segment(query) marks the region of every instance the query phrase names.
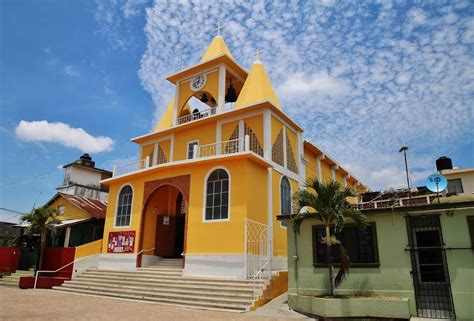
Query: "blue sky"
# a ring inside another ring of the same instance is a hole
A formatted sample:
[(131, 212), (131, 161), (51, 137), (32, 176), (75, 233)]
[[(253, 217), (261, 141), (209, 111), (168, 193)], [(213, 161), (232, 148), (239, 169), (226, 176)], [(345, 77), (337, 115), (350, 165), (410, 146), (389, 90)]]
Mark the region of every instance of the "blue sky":
[(408, 145), (412, 182), (419, 185), (434, 169), (435, 158), (444, 155), (452, 157), (455, 165), (466, 168), (474, 165), (473, 113), (474, 95), (474, 3), (467, 1), (372, 1), (368, 2), (330, 1), (212, 1), (42, 1), (8, 0), (0, 2), (1, 25), (0, 44), (0, 206), (26, 212), (35, 204), (40, 205), (53, 196), (62, 179), (62, 165), (76, 159), (85, 151), (90, 152), (99, 167), (107, 168), (136, 158), (137, 148), (128, 139), (151, 131), (173, 93), (173, 86), (163, 78), (177, 70), (179, 60), (184, 67), (196, 63), (215, 34), (213, 30), (219, 20), (226, 23), (223, 34), (237, 62), (250, 69), (257, 48), (265, 51), (261, 57), (286, 112), (306, 129), (305, 136), (320, 146), (374, 189), (404, 186), (403, 160), (398, 151), (401, 145)]

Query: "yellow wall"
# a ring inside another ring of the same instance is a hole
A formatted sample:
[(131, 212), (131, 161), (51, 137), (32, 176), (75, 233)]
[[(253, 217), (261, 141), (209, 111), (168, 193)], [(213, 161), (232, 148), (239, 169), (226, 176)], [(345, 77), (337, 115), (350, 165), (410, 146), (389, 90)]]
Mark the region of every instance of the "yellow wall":
[(336, 181), (340, 183), (343, 187), (344, 185), (344, 177), (342, 173), (340, 171), (336, 170), (335, 173)]
[[(201, 91), (207, 92), (211, 94), (217, 102), (218, 100), (218, 93), (219, 75), (218, 70), (214, 71), (214, 72), (207, 74), (207, 80), (206, 84)], [(178, 110), (181, 111), (183, 107), (187, 102), (196, 92), (193, 92), (190, 88), (190, 81), (186, 81), (180, 84), (179, 91)], [(178, 111), (178, 115), (181, 113)]]
[[(238, 158), (225, 161), (225, 167), (230, 174), (230, 202), (229, 221), (213, 222), (203, 222), (204, 196), (203, 198), (205, 176), (222, 161), (196, 163), (192, 166), (186, 166), (170, 169), (163, 168), (153, 173), (147, 174), (146, 181), (150, 181), (175, 176), (191, 174), (190, 195), (187, 220), (187, 244), (186, 253), (244, 253), (244, 223), (248, 213), (247, 207), (251, 208), (252, 212), (264, 218), (267, 216), (266, 203), (266, 179), (265, 170), (258, 169), (255, 164), (250, 164), (248, 160)], [(127, 179), (134, 191), (132, 210), (131, 226), (124, 228), (113, 228), (114, 223), (116, 203), (116, 199), (119, 189), (124, 183), (115, 183), (110, 186), (109, 200), (104, 231), (104, 238), (103, 253), (107, 251), (108, 234), (112, 231), (136, 231), (138, 245), (140, 237), (141, 218), (145, 176), (136, 175)], [(144, 245), (144, 249), (153, 244), (154, 233), (144, 239), (148, 242)], [(146, 233), (155, 227), (156, 223), (146, 221)], [(259, 184), (253, 184), (253, 176), (259, 177)], [(139, 250), (137, 245), (135, 251)]]
[(262, 149), (264, 148), (263, 141), (263, 118), (262, 114), (257, 116), (249, 117), (250, 118), (245, 118), (244, 121), (253, 131), (257, 137)]
[(68, 201), (67, 200), (60, 196), (49, 205), (57, 210), (59, 206), (65, 206), (64, 213), (63, 215), (58, 215), (57, 219), (61, 220), (82, 219), (90, 218), (91, 217), (88, 213), (72, 204)]
[(142, 145), (142, 151), (140, 157), (140, 159), (144, 159), (148, 156), (150, 156), (150, 162), (152, 161), (153, 155), (154, 144), (150, 144), (146, 145)]
[[(281, 179), (283, 175), (279, 172), (275, 170), (272, 170), (272, 191), (273, 195), (272, 199), (273, 225), (273, 236), (274, 234), (273, 242), (274, 256), (283, 256), (283, 257), (287, 255), (287, 228), (281, 225), (281, 222), (277, 221), (277, 216), (281, 214), (281, 202), (280, 187)], [(298, 190), (298, 182), (288, 177), (291, 187), (291, 196)]]
[(306, 152), (305, 154), (304, 154), (307, 161), (307, 163), (305, 169), (306, 175), (306, 179), (311, 178), (317, 178), (318, 173), (317, 172), (317, 161), (316, 157), (311, 154)]
[(170, 161), (170, 152), (171, 140), (167, 140), (159, 142), (159, 145), (162, 149), (165, 155), (167, 163), (168, 162)]
[(282, 123), (279, 120), (272, 116), (271, 119), (271, 129), (272, 133), (271, 138), (271, 142), (272, 146), (276, 139), (276, 138), (282, 129), (283, 127)]
[(101, 239), (75, 247), (75, 257), (74, 259), (76, 260), (80, 258), (92, 255), (100, 254), (102, 252), (102, 248), (103, 240)]
[(238, 127), (239, 121), (235, 121), (223, 124), (222, 123), (221, 132), (221, 136), (223, 141), (225, 141), (229, 140), (236, 127)]
[(248, 218), (255, 221), (259, 222), (263, 224), (268, 224), (268, 173), (267, 169), (263, 167), (252, 162), (248, 162), (247, 167), (248, 176), (247, 183), (247, 193), (248, 197), (247, 206)]
[(195, 140), (199, 140), (199, 145), (204, 145), (214, 143), (216, 142), (216, 123), (206, 123), (208, 124), (203, 124), (188, 131), (183, 131), (175, 133), (174, 139), (174, 154), (173, 161), (183, 160), (187, 159), (187, 143)]
[(327, 163), (326, 163), (324, 159), (320, 161), (322, 172), (322, 180), (325, 182), (327, 182), (331, 180), (332, 179), (331, 174), (331, 166)]

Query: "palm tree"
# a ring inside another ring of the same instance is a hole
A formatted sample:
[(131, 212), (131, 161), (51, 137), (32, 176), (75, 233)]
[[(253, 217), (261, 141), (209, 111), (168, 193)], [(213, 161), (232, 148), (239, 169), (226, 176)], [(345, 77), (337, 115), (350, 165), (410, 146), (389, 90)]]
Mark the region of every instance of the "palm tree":
[[(330, 292), (331, 296), (335, 296), (335, 288), (342, 282), (348, 271), (349, 257), (347, 252), (335, 235), (331, 235), (331, 227), (334, 227), (334, 233), (341, 231), (347, 219), (351, 219), (362, 228), (365, 226), (365, 216), (358, 210), (348, 205), (347, 198), (356, 196), (356, 193), (351, 189), (343, 186), (338, 182), (333, 180), (329, 182), (321, 182), (316, 178), (309, 178), (305, 183), (306, 189), (301, 189), (294, 194), (293, 200), (298, 214), (293, 215), (292, 220), (295, 233), (299, 233), (302, 221), (307, 218), (314, 218), (322, 222), (325, 227), (325, 236), (320, 241), (327, 246), (327, 258), (329, 273)], [(336, 277), (333, 277), (332, 252), (332, 247), (338, 245), (341, 252), (341, 256), (340, 268)]]
[(48, 206), (44, 206), (39, 208), (35, 208), (29, 213), (24, 215), (19, 219), (23, 222), (30, 223), (26, 231), (30, 234), (40, 234), (40, 250), (38, 262), (36, 269), (37, 270), (41, 269), (47, 240), (48, 233), (50, 230), (53, 234), (55, 231), (55, 224), (61, 223), (56, 217), (57, 214), (56, 209)]

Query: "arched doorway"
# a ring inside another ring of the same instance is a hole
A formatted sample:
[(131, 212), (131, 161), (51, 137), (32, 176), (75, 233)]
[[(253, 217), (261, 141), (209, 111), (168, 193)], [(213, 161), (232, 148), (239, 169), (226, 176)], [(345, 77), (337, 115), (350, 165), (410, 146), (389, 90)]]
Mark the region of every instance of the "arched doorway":
[(187, 203), (181, 191), (177, 187), (167, 184), (159, 187), (149, 197), (144, 209), (143, 240), (143, 249), (147, 249), (154, 248), (153, 254), (157, 256), (169, 258), (181, 258), (184, 251), (184, 244)]

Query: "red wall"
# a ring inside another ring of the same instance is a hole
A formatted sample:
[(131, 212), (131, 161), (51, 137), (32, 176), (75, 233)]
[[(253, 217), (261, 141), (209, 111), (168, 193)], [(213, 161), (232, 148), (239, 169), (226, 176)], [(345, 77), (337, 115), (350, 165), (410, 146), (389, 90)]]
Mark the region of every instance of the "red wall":
[[(46, 248), (44, 256), (41, 270), (56, 270), (60, 268), (69, 263), (74, 261), (75, 251), (74, 246), (69, 248)], [(73, 263), (67, 267), (56, 273), (40, 273), (40, 277), (61, 277), (70, 279), (72, 275), (73, 269)]]
[(19, 261), (20, 257), (20, 249), (17, 247), (0, 247), (0, 271), (5, 272), (15, 272), (18, 266)]

